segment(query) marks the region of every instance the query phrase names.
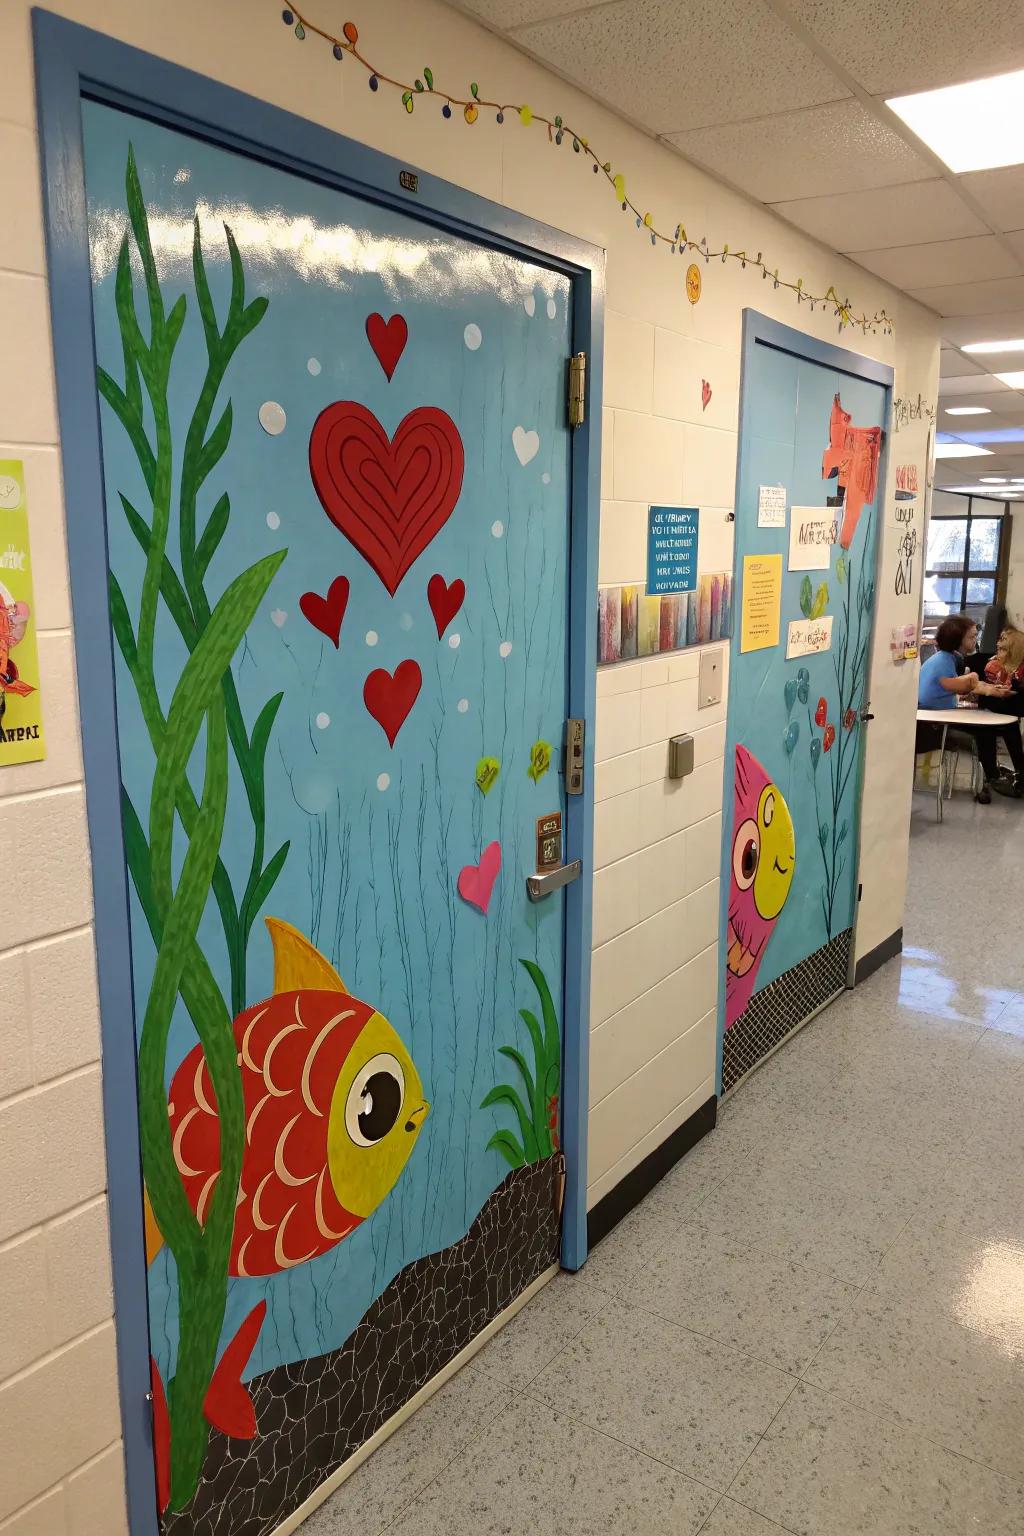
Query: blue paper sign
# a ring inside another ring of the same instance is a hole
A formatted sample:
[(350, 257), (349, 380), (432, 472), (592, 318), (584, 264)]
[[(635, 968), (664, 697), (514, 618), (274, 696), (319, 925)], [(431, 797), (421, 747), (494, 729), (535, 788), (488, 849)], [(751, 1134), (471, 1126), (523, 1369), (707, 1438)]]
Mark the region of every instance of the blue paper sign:
[(647, 570), (647, 595), (652, 596), (693, 590), (697, 584), (698, 558), (698, 509), (651, 506), (649, 510)]

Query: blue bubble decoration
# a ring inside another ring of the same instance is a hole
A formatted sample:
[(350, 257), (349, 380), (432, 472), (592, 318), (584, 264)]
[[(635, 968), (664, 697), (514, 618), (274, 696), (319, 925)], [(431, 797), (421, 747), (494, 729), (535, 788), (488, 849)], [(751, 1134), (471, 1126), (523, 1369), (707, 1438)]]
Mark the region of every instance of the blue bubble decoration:
[(786, 681), (784, 689), (784, 694), (787, 712), (787, 716), (791, 716), (797, 697), (797, 681), (794, 677)]
[(784, 737), (784, 743), (787, 754), (791, 756), (796, 746), (799, 739), (800, 729), (798, 721), (791, 721), (787, 727)]
[(812, 737), (810, 744), (810, 752), (812, 764), (812, 768), (816, 773), (821, 756), (822, 750), (821, 740), (817, 737)]

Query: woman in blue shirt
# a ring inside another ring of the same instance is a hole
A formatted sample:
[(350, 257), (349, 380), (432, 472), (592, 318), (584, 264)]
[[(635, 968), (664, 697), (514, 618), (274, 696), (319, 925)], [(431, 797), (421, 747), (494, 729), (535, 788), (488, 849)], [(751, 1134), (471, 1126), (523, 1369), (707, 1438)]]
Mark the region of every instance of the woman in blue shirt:
[[(977, 625), (965, 615), (959, 614), (944, 618), (936, 633), (936, 652), (921, 665), (918, 704), (922, 710), (939, 710), (955, 707), (957, 696), (1006, 698), (1011, 690), (980, 679), (977, 673), (966, 669), (965, 656), (974, 653), (977, 641)], [(990, 803), (992, 788), (1001, 794), (1018, 797), (1024, 796), (1024, 747), (1018, 722), (1008, 720), (1006, 726), (984, 726), (972, 730), (969, 714), (965, 711), (963, 723), (957, 722), (957, 728), (970, 734), (975, 740), (985, 780), (985, 787), (976, 797), (980, 803)], [(997, 765), (996, 737), (1003, 738), (1015, 772), (1010, 780), (1001, 776)]]

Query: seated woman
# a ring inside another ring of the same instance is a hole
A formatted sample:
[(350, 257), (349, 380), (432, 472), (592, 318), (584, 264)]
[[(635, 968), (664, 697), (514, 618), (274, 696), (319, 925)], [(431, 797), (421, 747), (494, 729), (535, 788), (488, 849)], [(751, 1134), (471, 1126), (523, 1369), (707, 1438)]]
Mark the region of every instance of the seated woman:
[(987, 681), (1018, 690), (1024, 686), (1024, 632), (1008, 626), (999, 634), (995, 654), (985, 667), (984, 672)]
[[(942, 621), (935, 635), (936, 651), (920, 668), (918, 708), (925, 710), (941, 710), (954, 706), (957, 696), (969, 696), (999, 711), (1002, 702), (1010, 699), (1013, 690), (1009, 686), (979, 678), (976, 672), (966, 670), (965, 657), (975, 651), (978, 631), (975, 622), (964, 615), (951, 615)], [(981, 803), (990, 803), (992, 788), (1001, 794), (1020, 798), (1024, 793), (1024, 746), (1019, 725), (1015, 721), (1004, 726), (972, 727), (969, 713), (964, 711), (963, 724), (958, 720), (956, 728), (973, 737), (986, 782), (976, 798)], [(1014, 768), (1013, 778), (1005, 779), (999, 774), (996, 752), (996, 738), (1003, 740)], [(920, 734), (918, 750), (928, 750), (932, 744), (922, 745)]]

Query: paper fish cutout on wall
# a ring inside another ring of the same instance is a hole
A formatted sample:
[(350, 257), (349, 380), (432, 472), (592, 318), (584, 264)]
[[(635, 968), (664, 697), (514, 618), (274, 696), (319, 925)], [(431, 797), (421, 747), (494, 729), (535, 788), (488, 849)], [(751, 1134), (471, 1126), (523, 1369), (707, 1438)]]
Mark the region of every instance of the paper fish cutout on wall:
[(743, 745), (736, 745), (734, 795), (734, 823), (726, 953), (726, 1029), (730, 1028), (745, 1010), (753, 994), (764, 951), (791, 888), (796, 854), (794, 828), (787, 802), (758, 761)]
[(838, 485), (844, 492), (844, 515), (840, 533), (840, 546), (845, 550), (850, 548), (863, 507), (872, 504), (876, 497), (879, 460), (883, 434), (880, 425), (868, 428), (853, 427), (851, 414), (843, 410), (838, 392), (834, 398), (829, 425), (830, 441), (823, 454), (822, 479), (838, 477)]
[[(279, 919), (267, 918), (274, 954), (274, 993), (243, 1012), (233, 1021), (246, 1115), (245, 1143), (229, 1265), (232, 1277), (270, 1276), (306, 1263), (335, 1247), (382, 1204), (404, 1170), (429, 1110), (418, 1071), (396, 1030), (373, 1006), (351, 995), (329, 962), (295, 929)], [(201, 1044), (195, 1046), (175, 1072), (167, 1099), (174, 1160), (187, 1198), (201, 1225), (208, 1217), (220, 1173), (220, 1126), (212, 1083)], [(207, 1399), (207, 1418), (226, 1433), (239, 1435), (242, 1422), (256, 1423), (240, 1407), (240, 1377), (259, 1333), (255, 1311), (247, 1318), (219, 1362)], [(164, 1242), (147, 1202), (147, 1259), (151, 1263)], [(158, 1466), (170, 1449), (157, 1445)]]

